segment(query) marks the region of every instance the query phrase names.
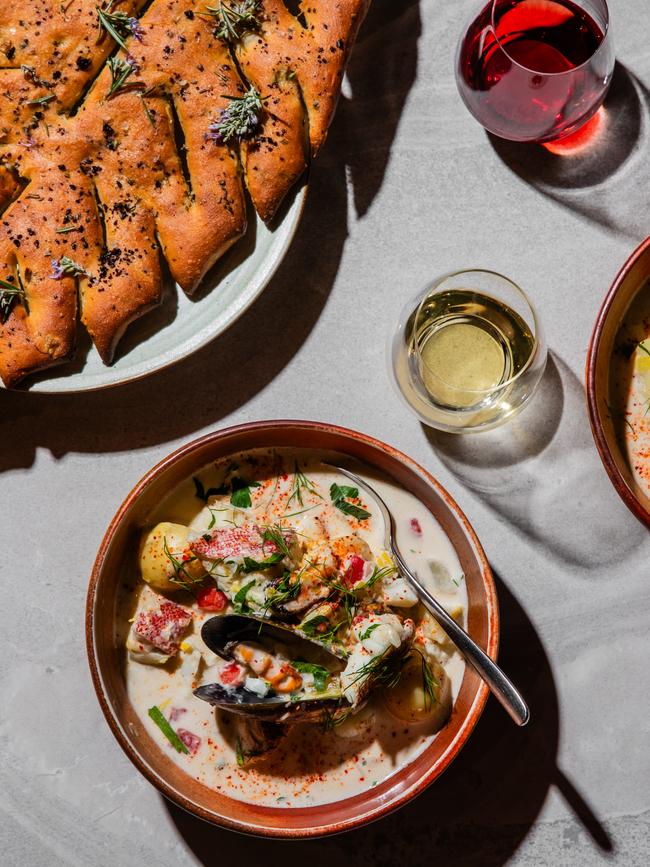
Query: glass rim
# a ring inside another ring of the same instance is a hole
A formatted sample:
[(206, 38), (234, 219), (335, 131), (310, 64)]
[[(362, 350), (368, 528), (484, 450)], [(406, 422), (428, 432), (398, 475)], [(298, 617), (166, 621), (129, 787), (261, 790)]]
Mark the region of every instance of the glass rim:
[(554, 77), (574, 74), (593, 62), (594, 58), (600, 53), (608, 40), (610, 28), (610, 15), (607, 0), (602, 0), (605, 16), (603, 38), (596, 49), (583, 63), (568, 70), (557, 72), (546, 72), (528, 67), (514, 59), (503, 44), (497, 33), (495, 25), (495, 8), (501, 0), (491, 0), (491, 29), (500, 48), (512, 64), (529, 73), (546, 77)]
[[(447, 387), (466, 394), (487, 396), (512, 385), (530, 369), (538, 355), (541, 344), (541, 327), (535, 308), (527, 295), (521, 287), (511, 279), (500, 273), (489, 269), (479, 268), (464, 268), (445, 274), (428, 286), (415, 312), (416, 323), (419, 318), (423, 305), (432, 294), (440, 292), (441, 285), (446, 281), (465, 274), (483, 274), (498, 278), (509, 284), (523, 299), (532, 316), (534, 329), (532, 350), (527, 360), (517, 373), (493, 386), (483, 389), (460, 388), (446, 381), (432, 371), (423, 359), (415, 338), (413, 340), (413, 350), (420, 364), (436, 379)], [(486, 292), (482, 292), (490, 297), (495, 297)], [(476, 289), (477, 293), (483, 291)]]

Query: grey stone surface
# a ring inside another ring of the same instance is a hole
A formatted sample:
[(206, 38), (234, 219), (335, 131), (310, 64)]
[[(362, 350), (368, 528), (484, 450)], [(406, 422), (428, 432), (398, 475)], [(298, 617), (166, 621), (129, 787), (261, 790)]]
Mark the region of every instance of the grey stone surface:
[[(456, 38), (473, 5), (465, 0), (375, 0), (355, 54), (344, 97), (327, 145), (312, 174), (312, 188), (304, 221), (287, 259), (262, 299), (218, 343), (162, 375), (105, 393), (66, 397), (0, 393), (2, 641), (0, 711), (0, 863), (13, 866), (250, 864), (426, 865), (646, 865), (650, 860), (649, 616), (650, 540), (610, 487), (591, 440), (583, 399), (583, 368), (590, 330), (603, 296), (618, 268), (650, 226), (647, 144), (650, 70), (646, 0), (611, 0), (619, 63), (609, 104), (607, 132), (599, 147), (570, 161), (492, 143), (466, 112), (455, 91), (452, 62)], [(169, 805), (142, 779), (117, 747), (98, 709), (87, 669), (83, 636), (85, 587), (100, 537), (124, 494), (151, 465), (187, 438), (232, 423), (275, 416), (329, 420), (365, 431), (400, 447), (428, 467), (456, 497), (479, 533), (497, 574), (503, 615), (502, 661), (530, 698), (534, 722), (518, 732), (491, 701), (467, 747), (445, 776), (409, 807), (381, 822), (345, 837), (296, 845), (253, 840), (210, 828)], [(454, 441), (425, 432), (389, 389), (384, 358), (385, 338), (405, 300), (430, 278), (455, 266), (492, 267), (513, 277), (535, 297), (553, 354), (540, 396), (501, 437)]]

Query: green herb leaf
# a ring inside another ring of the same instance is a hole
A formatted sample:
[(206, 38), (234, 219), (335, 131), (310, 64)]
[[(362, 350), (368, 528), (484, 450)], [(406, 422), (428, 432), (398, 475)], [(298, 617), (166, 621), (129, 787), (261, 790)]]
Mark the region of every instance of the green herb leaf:
[(16, 302), (20, 299), (25, 303), (25, 294), (22, 287), (8, 282), (4, 280), (0, 279), (0, 323), (4, 324), (8, 319)]
[(236, 742), (236, 755), (237, 765), (241, 768), (245, 767), (246, 758), (241, 741), (241, 739), (238, 735)]
[(641, 341), (637, 344), (637, 348), (644, 352), (645, 353), (650, 356), (650, 349), (648, 349), (645, 345), (645, 341)]
[(322, 500), (322, 497), (313, 484), (300, 470), (297, 462), (295, 462), (294, 469), (294, 478), (292, 491), (287, 501), (287, 506), (295, 499), (300, 506), (304, 506), (303, 497), (303, 489)]
[(316, 616), (305, 622), (300, 626), (301, 631), (307, 635), (317, 637), (319, 634), (319, 627), (325, 625), (329, 627), (330, 621), (325, 615), (317, 615)]
[(238, 508), (250, 508), (252, 504), (250, 489), (254, 487), (261, 487), (260, 483), (254, 481), (249, 482), (239, 477), (235, 476), (231, 480), (231, 487), (232, 491), (230, 499), (231, 504)]
[(325, 668), (316, 664), (310, 663), (298, 660), (290, 663), (298, 672), (312, 674), (314, 678), (314, 686), (317, 692), (323, 692), (326, 688), (327, 681), (330, 676), (330, 672)]
[(438, 703), (438, 692), (440, 688), (440, 683), (434, 675), (429, 663), (423, 654), (419, 654), (421, 655), (423, 688), (425, 697), (425, 710)]
[(28, 101), (27, 105), (44, 105), (48, 103), (55, 98), (54, 94), (48, 94)]
[(362, 641), (370, 637), (373, 631), (381, 625), (379, 623), (375, 623), (370, 625), (364, 632), (359, 635), (359, 640)]
[(163, 539), (163, 549), (166, 556), (172, 566), (174, 573), (174, 577), (169, 579), (174, 583), (191, 592), (194, 585), (202, 583), (202, 578), (192, 576), (187, 569), (188, 564), (198, 559), (195, 555), (183, 561), (177, 559), (171, 552), (168, 546), (166, 536)]
[(240, 570), (245, 574), (247, 574), (251, 572), (264, 571), (275, 565), (283, 559), (283, 555), (280, 551), (273, 554), (268, 558), (262, 561), (257, 561), (252, 558), (246, 556)]
[(112, 78), (111, 86), (106, 97), (111, 97), (121, 89), (125, 84), (127, 79), (136, 71), (137, 67), (134, 61), (128, 58), (125, 60), (116, 56), (111, 56), (108, 60), (108, 66), (110, 70)]
[(371, 513), (364, 509), (354, 504), (348, 502), (348, 499), (358, 499), (359, 494), (358, 488), (347, 486), (341, 486), (335, 483), (330, 486), (330, 494), (331, 500), (335, 507), (345, 514), (349, 515), (359, 520), (363, 520), (367, 518), (371, 517)]
[(218, 20), (219, 26), (215, 32), (216, 36), (229, 42), (237, 42), (245, 32), (256, 30), (260, 27), (262, 10), (260, 0), (241, 0), (241, 2), (232, 2), (228, 3), (221, 1), (217, 7), (206, 6), (206, 11)]
[(233, 603), (241, 614), (250, 610), (247, 601), (247, 596), (250, 591), (256, 584), (255, 579), (241, 588), (234, 597)]
[(262, 532), (262, 537), (263, 541), (271, 543), (286, 557), (290, 559), (291, 557), (291, 553), (288, 547), (282, 527), (279, 525), (271, 525), (264, 528)]
[(294, 599), (299, 595), (301, 588), (301, 583), (299, 577), (292, 581), (292, 574), (286, 570), (281, 579), (271, 587), (264, 606), (265, 613), (271, 608), (281, 606)]
[(148, 714), (177, 752), (189, 754), (189, 750), (174, 730), (157, 706), (154, 706), (148, 709)]
[(227, 143), (232, 139), (241, 140), (253, 136), (257, 131), (260, 124), (260, 115), (263, 109), (263, 99), (252, 85), (243, 96), (237, 96), (223, 95), (230, 101), (228, 106), (220, 112), (219, 119), (208, 125), (207, 139), (221, 143)]

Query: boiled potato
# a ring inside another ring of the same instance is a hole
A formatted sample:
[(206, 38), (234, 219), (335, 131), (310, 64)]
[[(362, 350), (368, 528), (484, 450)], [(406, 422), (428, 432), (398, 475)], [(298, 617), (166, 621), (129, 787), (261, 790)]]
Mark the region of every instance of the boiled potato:
[(443, 667), (436, 662), (426, 661), (431, 676), (429, 680), (430, 690), (425, 687), (425, 678), (423, 664), (423, 658), (419, 652), (414, 652), (409, 658), (395, 687), (384, 690), (383, 697), (384, 705), (391, 714), (401, 720), (408, 722), (425, 722), (432, 725), (435, 731), (441, 729), (449, 718), (452, 706), (451, 683)]
[(188, 546), (189, 527), (183, 525), (167, 522), (163, 522), (156, 525), (153, 529), (145, 530), (142, 535), (139, 553), (139, 565), (143, 580), (157, 590), (172, 591), (179, 589), (179, 582), (171, 580), (178, 577), (181, 581), (188, 577), (196, 581), (204, 575), (203, 568), (198, 560), (193, 560), (184, 567), (186, 574), (177, 576), (172, 561), (165, 550), (165, 545), (173, 558), (178, 562), (182, 562), (184, 553)]

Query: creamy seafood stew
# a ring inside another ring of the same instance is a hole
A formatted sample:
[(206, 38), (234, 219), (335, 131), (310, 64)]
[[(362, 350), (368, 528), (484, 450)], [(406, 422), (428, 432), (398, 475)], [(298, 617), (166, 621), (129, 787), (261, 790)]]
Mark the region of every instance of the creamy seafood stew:
[(618, 437), (623, 448), (636, 483), (650, 498), (650, 283), (638, 293), (626, 314), (618, 333), (610, 371), (609, 389), (610, 393), (609, 409), (618, 432)]
[[(150, 734), (190, 776), (231, 797), (268, 806), (307, 806), (345, 798), (376, 785), (422, 750), (447, 722), (463, 676), (464, 664), (456, 650), (396, 571), (385, 546), (383, 519), (373, 501), (314, 453), (276, 450), (246, 453), (211, 466), (183, 484), (159, 505), (141, 539), (136, 575), (125, 583), (117, 618), (117, 641), (127, 649), (125, 667), (128, 696)], [(399, 546), (411, 566), (459, 622), (465, 622), (466, 588), (458, 558), (448, 538), (423, 503), (388, 481), (365, 473), (395, 513)], [(209, 648), (200, 635), (210, 629)]]

